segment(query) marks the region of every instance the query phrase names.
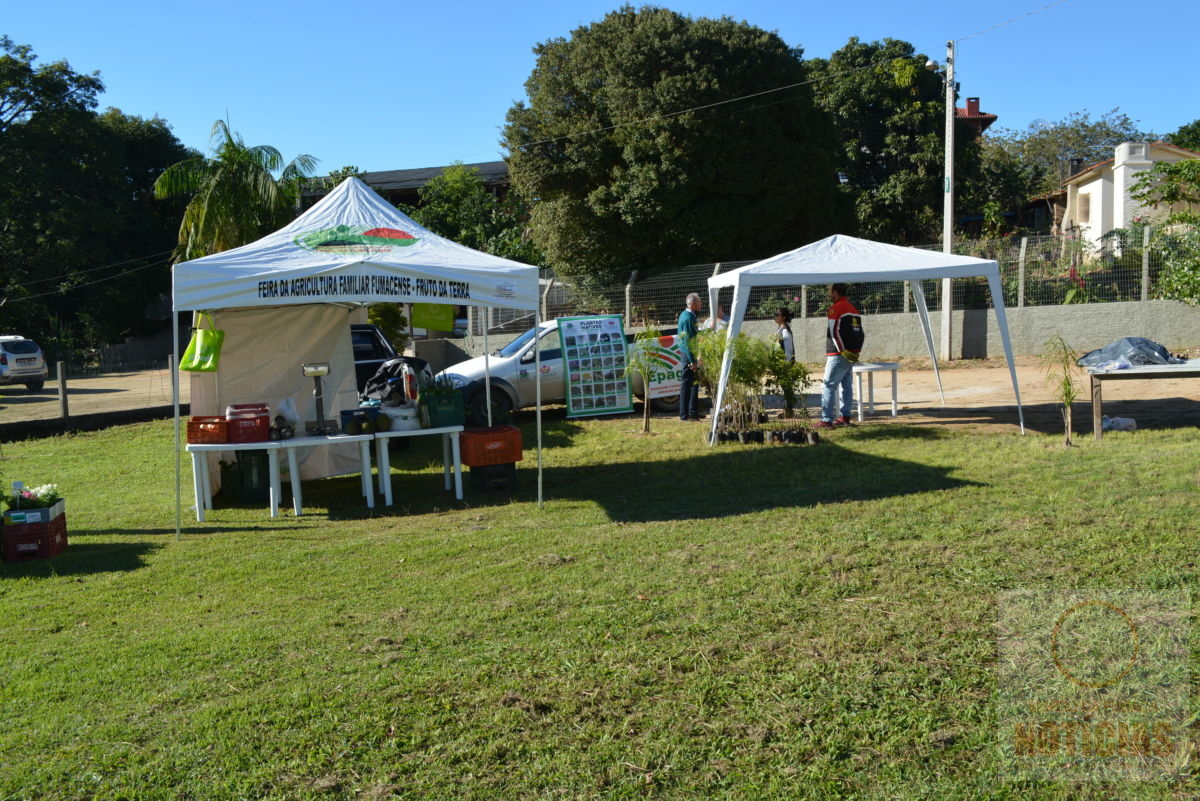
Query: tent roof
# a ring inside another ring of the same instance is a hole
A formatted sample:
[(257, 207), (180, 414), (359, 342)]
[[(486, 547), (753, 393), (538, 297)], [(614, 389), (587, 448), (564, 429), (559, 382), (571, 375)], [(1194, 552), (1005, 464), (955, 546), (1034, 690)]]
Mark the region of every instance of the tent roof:
[(176, 265), (173, 272), (175, 310), (329, 303), (425, 302), (530, 309), (538, 307), (538, 268), (473, 250), (430, 232), (393, 207), (357, 178), (349, 178), (288, 226), (253, 243)]
[(741, 285), (747, 286), (798, 285), (836, 282), (893, 281), (999, 275), (996, 261), (885, 244), (843, 235), (835, 235), (830, 237), (708, 279), (709, 289), (716, 289)]

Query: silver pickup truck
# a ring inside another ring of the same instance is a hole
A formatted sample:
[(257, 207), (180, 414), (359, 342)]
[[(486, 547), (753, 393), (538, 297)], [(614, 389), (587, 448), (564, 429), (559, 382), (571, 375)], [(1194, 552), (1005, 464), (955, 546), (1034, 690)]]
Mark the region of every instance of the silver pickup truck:
[[(488, 367), (491, 379), (493, 422), (506, 420), (514, 409), (533, 406), (536, 402), (536, 374), (533, 343), (534, 329), (530, 329), (491, 355)], [(565, 403), (566, 398), (562, 353), (557, 320), (542, 322), (539, 333), (542, 403), (547, 404)], [(468, 422), (477, 425), (487, 425), (484, 358), (480, 356), (454, 365), (439, 373), (439, 377), (445, 377), (463, 392)], [(678, 395), (651, 399), (652, 407), (663, 412), (678, 411)], [(643, 392), (641, 377), (635, 373), (631, 378), (633, 393), (641, 398)], [(662, 335), (674, 335), (674, 329), (662, 331)], [(632, 345), (633, 335), (627, 334), (626, 338)]]

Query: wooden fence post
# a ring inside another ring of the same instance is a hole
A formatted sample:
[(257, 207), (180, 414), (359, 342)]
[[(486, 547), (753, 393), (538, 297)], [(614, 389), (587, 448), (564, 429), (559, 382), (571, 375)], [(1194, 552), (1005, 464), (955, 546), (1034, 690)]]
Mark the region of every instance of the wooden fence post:
[(58, 388), (60, 411), (64, 429), (67, 428), (69, 421), (69, 409), (65, 363), (59, 360), (56, 367), (58, 376)]

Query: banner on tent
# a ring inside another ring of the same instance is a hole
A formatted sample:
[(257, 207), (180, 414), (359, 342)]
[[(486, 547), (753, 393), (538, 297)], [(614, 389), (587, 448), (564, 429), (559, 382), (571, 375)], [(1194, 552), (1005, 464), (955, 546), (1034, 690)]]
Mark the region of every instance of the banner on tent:
[(623, 329), (623, 319), (619, 314), (581, 317), (559, 317), (558, 322), (564, 365), (568, 417), (578, 417), (633, 412), (633, 406), (628, 377), (625, 373), (627, 362), (626, 340)]
[(407, 276), (354, 273), (334, 274), (260, 280), (256, 282), (256, 298), (273, 300), (295, 298), (318, 301), (356, 299), (362, 296), (381, 296), (407, 300), (419, 298), (467, 301), (472, 299), (470, 282), (443, 279), (421, 278)]

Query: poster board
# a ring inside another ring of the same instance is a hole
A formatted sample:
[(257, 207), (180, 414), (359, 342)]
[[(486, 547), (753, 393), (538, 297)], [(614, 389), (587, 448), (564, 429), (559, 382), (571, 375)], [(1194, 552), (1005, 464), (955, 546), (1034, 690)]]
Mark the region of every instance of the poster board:
[(684, 360), (678, 336), (659, 336), (654, 345), (648, 345), (637, 342), (634, 346), (651, 348), (650, 357), (654, 365), (650, 375), (648, 399), (670, 397), (680, 394), (682, 387), (682, 379)]
[(628, 356), (622, 318), (619, 314), (557, 318), (563, 358), (564, 382), (566, 390), (567, 418), (626, 413), (633, 413), (632, 396), (626, 370)]

